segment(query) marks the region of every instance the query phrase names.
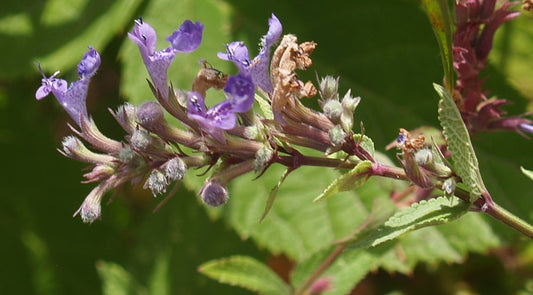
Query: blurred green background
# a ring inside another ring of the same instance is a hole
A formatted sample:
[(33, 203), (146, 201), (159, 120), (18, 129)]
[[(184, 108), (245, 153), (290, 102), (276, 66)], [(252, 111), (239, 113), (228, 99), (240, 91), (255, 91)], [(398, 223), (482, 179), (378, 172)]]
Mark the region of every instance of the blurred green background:
[[(244, 240), (224, 221), (211, 219), (192, 192), (183, 185), (174, 197), (156, 213), (151, 213), (160, 201), (141, 188), (123, 187), (110, 205), (105, 205), (110, 196), (104, 198), (103, 219), (88, 226), (72, 215), (92, 188), (92, 184), (81, 184), (84, 165), (65, 158), (56, 151), (63, 137), (71, 133), (66, 124), (69, 118), (51, 96), (38, 103), (33, 97), (41, 78), (34, 64), (39, 61), (47, 75), (62, 70), (61, 78), (76, 80), (75, 66), (90, 44), (102, 54), (102, 66), (91, 83), (87, 107), (101, 130), (111, 137), (120, 138), (123, 134), (107, 111), (126, 101), (137, 102), (152, 98), (146, 83), (147, 76), (137, 49), (127, 36), (135, 18), (141, 16), (157, 30), (160, 39), (158, 48), (165, 46), (164, 39), (186, 19), (199, 20), (206, 25), (202, 46), (194, 54), (178, 56), (169, 75), (175, 86), (187, 89), (197, 70), (200, 57), (226, 72), (235, 73), (231, 64), (217, 59), (216, 52), (225, 50), (223, 44), (235, 40), (245, 40), (253, 54), (258, 53), (254, 46), (266, 31), (268, 17), (274, 12), (284, 25), (284, 33), (295, 33), (301, 41), (312, 40), (318, 43), (310, 70), (301, 78), (315, 80), (315, 75), (341, 75), (341, 94), (349, 88), (364, 99), (356, 112), (356, 122), (362, 120), (378, 151), (395, 138), (400, 127), (410, 129), (423, 125), (439, 126), (436, 118), (437, 100), (431, 84), (442, 80), (442, 72), (438, 47), (426, 17), (416, 1), (332, 1), (312, 3), (308, 1), (243, 1), (191, 0), (115, 1), (63, 0), (39, 1), (19, 0), (3, 4), (0, 13), (0, 143), (3, 168), (0, 180), (0, 217), (2, 265), (0, 273), (0, 294), (103, 294), (117, 294), (111, 285), (103, 286), (99, 274), (130, 282), (132, 295), (144, 288), (147, 293), (168, 294), (249, 294), (244, 290), (220, 284), (199, 274), (196, 269), (202, 262), (235, 254), (247, 254), (287, 271), (286, 259), (273, 256), (250, 240)], [(421, 265), (409, 276), (378, 271), (370, 274), (358, 287), (358, 294), (382, 294), (396, 290), (409, 294), (423, 294), (439, 286), (443, 294), (451, 293), (454, 285), (467, 292), (486, 294), (533, 293), (533, 244), (495, 222), (490, 221), (501, 240), (501, 247), (469, 256), (463, 264)], [(532, 141), (515, 134), (496, 133), (479, 135), (474, 140), (485, 181), (494, 198), (503, 206), (529, 221), (533, 220), (532, 184), (518, 171), (520, 165), (533, 170)], [(515, 104), (506, 108), (511, 115), (524, 112), (533, 97), (533, 15), (526, 13), (498, 32), (489, 68), (485, 72), (487, 88), (495, 95), (512, 100)], [(114, 268), (105, 263), (115, 263), (123, 268)], [(253, 197), (254, 189), (250, 184), (249, 193)]]

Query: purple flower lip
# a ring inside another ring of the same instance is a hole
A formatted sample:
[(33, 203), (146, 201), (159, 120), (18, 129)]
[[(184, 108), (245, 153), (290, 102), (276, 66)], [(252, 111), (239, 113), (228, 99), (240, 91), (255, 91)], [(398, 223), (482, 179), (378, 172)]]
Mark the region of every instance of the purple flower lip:
[(218, 52), (218, 57), (224, 60), (233, 61), (240, 71), (251, 76), (253, 83), (258, 87), (269, 94), (274, 90), (269, 75), (269, 69), (270, 47), (280, 38), (282, 31), (282, 25), (278, 18), (273, 13), (272, 16), (269, 20), (269, 28), (267, 34), (261, 38), (261, 48), (259, 54), (254, 59), (250, 61), (247, 48), (241, 40), (233, 42), (226, 45), (226, 52)]
[(182, 52), (191, 52), (197, 49), (201, 43), (204, 26), (198, 21), (195, 23), (189, 20), (185, 20), (181, 26), (168, 37), (167, 36), (166, 41), (170, 42), (175, 50)]
[(211, 108), (207, 109), (205, 105), (205, 101), (202, 95), (197, 92), (189, 92), (188, 97), (188, 114), (189, 118), (196, 120), (206, 132), (219, 141), (224, 142), (222, 130), (229, 130), (235, 127), (237, 120), (236, 113), (242, 113), (251, 109), (254, 101), (255, 87), (249, 76), (241, 73), (229, 78), (224, 89), (227, 95), (227, 99)]

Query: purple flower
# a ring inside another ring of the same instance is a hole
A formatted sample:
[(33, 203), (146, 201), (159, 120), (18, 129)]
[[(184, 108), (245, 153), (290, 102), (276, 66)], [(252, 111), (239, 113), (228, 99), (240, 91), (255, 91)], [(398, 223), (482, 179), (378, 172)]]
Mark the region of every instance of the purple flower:
[(89, 51), (85, 53), (78, 65), (78, 74), (81, 78), (67, 87), (67, 81), (55, 77), (59, 74), (59, 71), (55, 73), (47, 79), (39, 65), (38, 66), (43, 76), (42, 85), (36, 92), (36, 99), (40, 100), (49, 94), (52, 93), (57, 99), (74, 121), (81, 127), (81, 122), (82, 118), (88, 118), (86, 106), (86, 98), (90, 79), (96, 72), (100, 65), (101, 61), (99, 54), (95, 49), (89, 46)]
[(169, 36), (165, 39), (172, 45), (163, 50), (156, 51), (157, 36), (155, 31), (148, 23), (144, 22), (140, 18), (135, 21), (135, 25), (131, 33), (127, 33), (129, 38), (138, 45), (140, 51), (145, 65), (154, 84), (166, 99), (168, 95), (167, 70), (174, 58), (178, 52), (190, 52), (196, 49), (200, 45), (204, 26), (198, 21), (195, 23), (187, 19), (182, 25)]
[(225, 142), (225, 139), (222, 130), (227, 130), (231, 129), (235, 126), (237, 117), (235, 113), (232, 111), (232, 107), (230, 102), (226, 100), (221, 103), (216, 105), (208, 110), (206, 108), (204, 99), (200, 93), (196, 92), (189, 92), (188, 97), (188, 117), (198, 122), (204, 131), (210, 134), (212, 137), (221, 142)]
[(179, 52), (191, 52), (197, 49), (201, 43), (202, 37), (202, 33), (204, 26), (198, 21), (195, 23), (189, 20), (185, 20), (183, 24), (168, 37), (165, 40), (171, 43), (173, 48)]
[(204, 99), (200, 93), (191, 91), (188, 95), (188, 117), (197, 121), (204, 130), (217, 140), (221, 142), (225, 141), (222, 130), (229, 130), (235, 127), (237, 119), (236, 113), (242, 113), (247, 111), (252, 107), (254, 100), (255, 88), (250, 78), (244, 74), (240, 73), (238, 75), (230, 77), (224, 89), (227, 95), (227, 99), (209, 109), (206, 108)]
[(255, 87), (250, 78), (240, 72), (238, 75), (229, 77), (226, 85), (224, 89), (232, 106), (232, 111), (240, 113), (248, 111), (252, 106), (254, 101)]
[(282, 25), (276, 16), (273, 13), (272, 16), (269, 20), (269, 29), (266, 35), (261, 38), (261, 48), (259, 53), (251, 62), (248, 54), (248, 50), (243, 42), (237, 41), (226, 45), (226, 53), (222, 52), (218, 53), (218, 57), (224, 60), (233, 61), (242, 73), (251, 75), (253, 83), (260, 88), (268, 93), (272, 93), (273, 89), (269, 74), (269, 67), (270, 47), (280, 38), (282, 31)]

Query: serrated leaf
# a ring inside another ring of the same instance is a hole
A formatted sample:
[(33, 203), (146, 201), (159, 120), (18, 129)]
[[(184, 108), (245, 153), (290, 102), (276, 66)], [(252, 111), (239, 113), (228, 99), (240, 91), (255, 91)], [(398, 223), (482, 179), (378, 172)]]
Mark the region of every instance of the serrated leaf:
[(139, 283), (134, 279), (132, 275), (128, 272), (121, 266), (117, 264), (111, 262), (99, 261), (97, 264), (97, 270), (102, 282), (103, 295), (121, 295), (148, 294), (145, 288), (139, 285)]
[(533, 171), (525, 169), (524, 167), (520, 167), (521, 170), (523, 174), (532, 180), (533, 180)]
[(439, 104), (439, 120), (443, 128), (443, 133), (448, 143), (448, 148), (451, 153), (451, 159), (453, 160), (454, 170), (461, 178), (462, 182), (466, 185), (470, 193), (470, 201), (472, 202), (480, 196), (486, 189), (480, 174), (478, 161), (473, 148), (468, 131), (463, 121), (460, 113), (449, 91), (443, 87), (437, 84), (433, 84), (435, 89), (441, 98)]
[(229, 190), (232, 197), (226, 206), (223, 215), (242, 238), (252, 237), (256, 243), (275, 254), (283, 253), (292, 259), (299, 260), (319, 250), (327, 247), (336, 240), (344, 237), (352, 232), (357, 226), (363, 222), (368, 214), (367, 209), (356, 196), (355, 192), (343, 192), (336, 198), (331, 198), (318, 203), (313, 203), (312, 199), (332, 181), (337, 177), (337, 173), (331, 169), (327, 169), (315, 167), (303, 167), (288, 176), (283, 185), (279, 190), (276, 199), (267, 217), (260, 224), (259, 220), (272, 187), (275, 186), (284, 170), (283, 167), (273, 165), (262, 177), (254, 180), (252, 175), (242, 176), (232, 182)]
[(365, 135), (361, 136), (361, 134), (354, 134), (353, 137), (355, 141), (355, 142), (359, 142), (360, 146), (364, 149), (372, 156), (374, 156), (375, 150), (374, 144), (371, 138)]
[(205, 275), (222, 283), (238, 286), (267, 295), (269, 294), (276, 295), (290, 294), (290, 287), (274, 272), (267, 266), (251, 257), (245, 256), (232, 256), (232, 257), (220, 259), (208, 262), (199, 267), (199, 271)]
[(453, 40), (452, 33), (452, 19), (449, 12), (448, 4), (446, 0), (422, 0), (421, 2), (428, 17), (431, 23), (433, 31), (435, 35), (439, 45), (446, 84), (449, 90), (453, 88), (453, 80), (454, 74), (453, 63), (452, 44)]
[(446, 197), (439, 197), (434, 199), (420, 201), (419, 203), (415, 203), (410, 207), (399, 212), (394, 215), (382, 226), (372, 234), (360, 241), (354, 243), (352, 247), (363, 247), (376, 246), (394, 239), (414, 230), (432, 225), (443, 224), (449, 222), (458, 218), (467, 212), (470, 205), (456, 198), (450, 199)]
[(369, 177), (367, 173), (372, 167), (372, 162), (366, 160), (357, 164), (353, 169), (337, 178), (325, 189), (325, 191), (313, 200), (314, 202), (326, 199), (340, 192), (352, 190), (364, 184)]

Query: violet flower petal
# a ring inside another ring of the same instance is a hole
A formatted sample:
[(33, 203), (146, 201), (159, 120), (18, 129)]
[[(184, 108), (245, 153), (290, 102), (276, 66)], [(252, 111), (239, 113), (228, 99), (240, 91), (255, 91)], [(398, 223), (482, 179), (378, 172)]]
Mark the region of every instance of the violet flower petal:
[(250, 71), (254, 84), (260, 88), (268, 93), (272, 93), (273, 89), (272, 83), (269, 74), (269, 70), (270, 48), (280, 37), (282, 32), (282, 26), (278, 18), (273, 14), (269, 21), (269, 29), (266, 35), (262, 37), (261, 42), (262, 47), (259, 54), (253, 59)]
[(252, 106), (254, 101), (255, 87), (250, 77), (244, 74), (240, 73), (238, 75), (229, 77), (229, 78), (225, 87), (224, 90), (228, 95), (228, 101), (230, 101), (232, 107), (232, 111), (242, 113), (248, 111)]
[(201, 42), (202, 38), (202, 34), (204, 27), (199, 21), (193, 22), (189, 20), (185, 20), (182, 24), (178, 29), (173, 32), (170, 36), (166, 38), (166, 41), (170, 42), (173, 48), (179, 52), (191, 52), (198, 48)]
[(236, 41), (226, 45), (226, 53), (220, 52), (216, 55), (221, 59), (231, 61), (233, 61), (240, 71), (247, 73), (249, 68), (251, 64), (247, 48), (242, 41)]

